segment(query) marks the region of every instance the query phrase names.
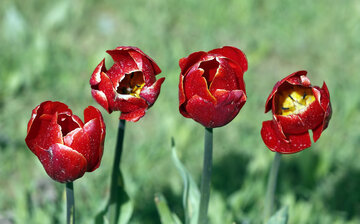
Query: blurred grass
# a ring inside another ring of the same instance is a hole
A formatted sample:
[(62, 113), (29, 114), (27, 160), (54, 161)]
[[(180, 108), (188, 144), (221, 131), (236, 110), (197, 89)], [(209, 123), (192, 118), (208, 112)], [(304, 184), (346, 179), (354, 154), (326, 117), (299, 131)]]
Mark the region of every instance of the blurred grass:
[[(41, 102), (47, 100), (57, 100), (68, 104), (77, 115), (89, 104), (99, 107), (91, 97), (88, 81), (94, 68), (102, 58), (106, 57), (108, 67), (112, 64), (104, 50), (121, 45), (137, 46), (152, 57), (162, 69), (161, 77), (166, 77), (159, 99), (140, 122), (127, 124), (122, 165), (125, 176), (126, 187), (135, 204), (135, 211), (130, 223), (160, 223), (153, 199), (155, 192), (163, 192), (171, 208), (182, 218), (181, 197), (181, 179), (170, 159), (170, 137), (174, 136), (182, 160), (198, 181), (201, 170), (203, 128), (191, 120), (183, 118), (178, 112), (178, 60), (194, 51), (209, 50), (226, 45), (238, 47), (245, 52), (249, 61), (249, 68), (244, 77), (247, 85), (248, 101), (238, 116), (228, 126), (214, 130), (214, 177), (210, 211), (212, 223), (257, 223), (261, 221), (267, 175), (274, 154), (265, 147), (259, 134), (262, 121), (272, 118), (269, 114), (263, 114), (265, 101), (275, 82), (297, 70), (306, 69), (313, 84), (320, 85), (325, 80), (330, 90), (333, 109), (333, 116), (329, 126), (317, 143), (309, 149), (297, 154), (283, 157), (280, 171), (277, 205), (289, 205), (289, 222), (294, 224), (311, 223), (360, 223), (360, 194), (358, 190), (360, 177), (359, 149), (360, 117), (359, 73), (360, 49), (360, 2), (355, 0), (340, 1), (295, 1), (285, 0), (223, 1), (129, 0), (85, 1), (3, 0), (0, 8), (0, 220), (11, 220), (17, 223), (65, 223), (63, 186), (49, 179), (38, 161), (25, 145), (26, 126), (33, 108)], [(109, 189), (109, 178), (119, 113), (107, 114), (101, 107), (107, 126), (107, 132), (104, 157), (100, 168), (75, 182), (76, 203), (78, 223), (90, 223), (105, 202)]]

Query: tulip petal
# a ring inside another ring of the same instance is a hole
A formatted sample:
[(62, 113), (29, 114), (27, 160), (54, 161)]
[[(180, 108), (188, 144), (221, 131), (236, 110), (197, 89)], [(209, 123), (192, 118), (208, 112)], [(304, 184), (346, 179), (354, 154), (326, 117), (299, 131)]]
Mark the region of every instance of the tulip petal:
[(217, 72), (214, 78), (209, 87), (210, 92), (213, 94), (217, 89), (221, 89), (230, 91), (232, 90), (239, 89), (236, 72), (231, 68), (226, 60), (219, 58), (218, 59), (220, 64), (218, 68)]
[(86, 132), (89, 137), (91, 150), (95, 153), (95, 156), (91, 158), (90, 162), (89, 162), (87, 171), (90, 172), (98, 168), (100, 164), (103, 153), (106, 130), (105, 124), (103, 120), (103, 118), (99, 110), (91, 106), (90, 106), (84, 110), (84, 119), (86, 123), (84, 127), (84, 131)]
[(179, 110), (182, 115), (187, 118), (190, 118), (190, 116), (186, 111), (185, 106), (184, 102), (185, 104), (186, 99), (183, 85), (184, 85), (183, 79), (184, 81), (184, 76), (182, 75), (180, 75), (179, 86)]
[(219, 127), (224, 125), (230, 122), (238, 113), (241, 108), (244, 104), (246, 100), (246, 96), (244, 95), (243, 91), (239, 90), (228, 91), (224, 90), (218, 90), (215, 94), (218, 100), (218, 101), (215, 105), (197, 95), (193, 96), (188, 102), (186, 106), (186, 110), (193, 119), (206, 127), (211, 128)]
[(181, 74), (185, 75), (192, 66), (194, 65), (202, 59), (202, 57), (206, 56), (207, 54), (206, 52), (200, 51), (199, 52), (195, 52), (191, 54), (187, 57), (183, 58), (179, 60), (179, 65), (181, 69)]
[(103, 72), (100, 75), (101, 80), (99, 84), (95, 86), (92, 86), (92, 90), (91, 92), (94, 99), (104, 108), (109, 112), (107, 113), (112, 113), (113, 109), (112, 109), (114, 102), (113, 103), (115, 96), (115, 90), (109, 77)]
[(130, 74), (133, 72), (140, 71), (139, 67), (138, 66), (133, 59), (127, 50), (115, 49), (111, 50), (107, 50), (106, 52), (113, 58), (114, 62), (113, 66), (107, 71), (107, 74), (110, 79), (113, 83), (113, 86), (116, 87), (117, 85), (122, 79), (125, 75), (126, 74)]
[(104, 72), (105, 74), (106, 70), (105, 63), (105, 59), (103, 59), (97, 66), (93, 72), (90, 79), (90, 85), (93, 86), (98, 85), (101, 81), (101, 73)]
[(138, 52), (134, 51), (130, 51), (129, 53), (132, 58), (137, 65), (139, 69), (143, 74), (144, 80), (146, 85), (148, 86), (153, 84), (156, 80), (153, 67), (151, 63), (146, 56), (143, 55)]
[(39, 152), (38, 157), (48, 175), (53, 179), (61, 183), (73, 181), (83, 176), (86, 170), (87, 163), (85, 157), (78, 152), (74, 150), (67, 146), (60, 144), (53, 144), (47, 149), (49, 150), (38, 149)]
[(245, 54), (240, 50), (234, 47), (228, 46), (224, 46), (224, 47), (212, 50), (207, 53), (212, 54), (218, 54), (230, 59), (241, 66), (243, 72), (246, 72), (248, 68), (248, 63)]
[(281, 134), (282, 132), (272, 119), (268, 121), (264, 121), (262, 125), (261, 134), (263, 140), (267, 147), (272, 151), (287, 154), (295, 153), (305, 149), (311, 146), (311, 142), (309, 133), (307, 132), (301, 134), (295, 135), (288, 135), (286, 140)]
[(121, 113), (120, 119), (133, 122), (137, 122), (140, 118), (144, 116), (145, 114), (146, 109), (140, 108), (142, 109), (140, 109), (126, 113), (124, 112)]
[(35, 155), (39, 154), (38, 148), (48, 149), (52, 145), (56, 143), (63, 144), (61, 128), (56, 121), (58, 120), (57, 113), (51, 115), (49, 114), (45, 114), (38, 116), (34, 119), (27, 135), (25, 139), (26, 143), (29, 148)]
[(185, 93), (187, 99), (191, 99), (194, 95), (196, 95), (200, 97), (209, 102), (215, 103), (217, 101), (216, 100), (210, 92), (208, 88), (208, 85), (205, 78), (201, 76), (205, 73), (203, 69), (193, 69), (189, 71), (189, 73), (184, 77), (184, 81)]
[(142, 90), (141, 89), (140, 97), (146, 100), (149, 106), (153, 104), (155, 104), (154, 103), (158, 97), (162, 83), (163, 83), (165, 79), (164, 77), (159, 79), (152, 85), (150, 86), (144, 86)]
[[(293, 73), (283, 79), (275, 84), (272, 91), (268, 97), (265, 104), (265, 113), (266, 113), (272, 109), (272, 107), (274, 104), (275, 97), (274, 97), (276, 93), (282, 84), (283, 85), (286, 81), (288, 84), (295, 85), (302, 85), (302, 79), (299, 77), (304, 76), (306, 77), (307, 71), (303, 70), (301, 70)], [(310, 86), (310, 80), (309, 83), (305, 83), (308, 84), (305, 86)]]

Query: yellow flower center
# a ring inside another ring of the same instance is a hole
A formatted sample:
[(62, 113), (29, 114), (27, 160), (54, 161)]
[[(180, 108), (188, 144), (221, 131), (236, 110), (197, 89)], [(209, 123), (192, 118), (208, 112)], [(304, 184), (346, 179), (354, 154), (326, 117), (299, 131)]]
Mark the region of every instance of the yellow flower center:
[(140, 93), (145, 84), (143, 77), (143, 74), (140, 72), (132, 72), (134, 73), (126, 74), (125, 75), (125, 76), (119, 84), (117, 91), (120, 94), (127, 94), (140, 98)]
[(288, 88), (283, 91), (279, 92), (277, 96), (277, 104), (276, 113), (280, 115), (287, 115), (298, 114), (304, 111), (311, 103), (315, 101), (315, 98), (311, 89), (311, 88), (304, 87), (300, 86), (293, 86), (290, 88)]

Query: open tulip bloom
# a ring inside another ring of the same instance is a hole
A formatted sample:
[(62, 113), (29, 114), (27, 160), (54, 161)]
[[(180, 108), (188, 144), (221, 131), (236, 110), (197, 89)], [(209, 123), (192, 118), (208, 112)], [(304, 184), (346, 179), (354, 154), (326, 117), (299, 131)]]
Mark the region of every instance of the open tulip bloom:
[(165, 78), (161, 78), (157, 81), (155, 76), (161, 72), (160, 68), (158, 66), (152, 59), (139, 49), (135, 47), (118, 47), (112, 50), (108, 50), (107, 53), (113, 58), (114, 63), (108, 71), (105, 66), (105, 60), (104, 58), (95, 69), (90, 79), (91, 91), (92, 95), (96, 101), (110, 113), (113, 111), (122, 111), (120, 119), (122, 119), (135, 122), (145, 115), (146, 110), (154, 104), (160, 92), (160, 88)]
[(328, 88), (324, 81), (322, 88), (316, 86), (312, 86), (306, 75), (307, 71), (298, 71), (288, 76), (276, 84), (273, 89), (266, 102), (266, 106), (265, 112), (272, 111), (273, 119), (268, 121), (264, 121), (261, 131), (261, 135), (264, 142), (269, 149), (273, 151), (286, 154), (299, 152), (311, 146), (311, 142), (309, 130), (312, 130), (314, 143), (318, 140), (322, 133), (327, 128), (332, 112)]
[(179, 86), (179, 108), (180, 112), (184, 117), (193, 119), (208, 128), (213, 128), (223, 126), (233, 120), (247, 100), (245, 88), (245, 84), (243, 80), (243, 75), (248, 67), (245, 55), (242, 51), (234, 47), (226, 46), (206, 52), (201, 51), (190, 54), (188, 57), (180, 59), (179, 63), (181, 70)]

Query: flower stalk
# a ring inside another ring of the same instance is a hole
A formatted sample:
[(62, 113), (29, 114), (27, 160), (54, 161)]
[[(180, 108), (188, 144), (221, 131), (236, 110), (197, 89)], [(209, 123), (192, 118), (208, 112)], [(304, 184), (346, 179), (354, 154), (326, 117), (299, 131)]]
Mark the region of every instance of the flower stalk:
[(211, 177), (212, 171), (212, 162), (213, 140), (213, 129), (211, 128), (205, 128), (204, 154), (203, 171), (201, 183), (201, 189), (200, 204), (199, 211), (198, 224), (206, 224), (207, 222), (207, 216), (210, 194)]
[(66, 194), (67, 210), (67, 224), (75, 224), (75, 202), (74, 195), (73, 182), (67, 182), (65, 185), (66, 190)]
[(280, 163), (281, 158), (281, 154), (277, 152), (276, 152), (272, 165), (271, 170), (269, 176), (267, 188), (265, 205), (264, 214), (264, 223), (266, 223), (273, 213), (274, 207), (274, 201), (278, 174)]
[(117, 191), (118, 185), (122, 185), (122, 180), (120, 168), (120, 164), (123, 148), (123, 143), (125, 131), (125, 120), (121, 120), (119, 121), (118, 132), (117, 141), (115, 151), (114, 161), (113, 166), (111, 180), (110, 192), (109, 207), (108, 206), (109, 211), (108, 216), (109, 214), (109, 219), (111, 224), (117, 224), (120, 216), (120, 212), (121, 202), (117, 200), (119, 192)]

